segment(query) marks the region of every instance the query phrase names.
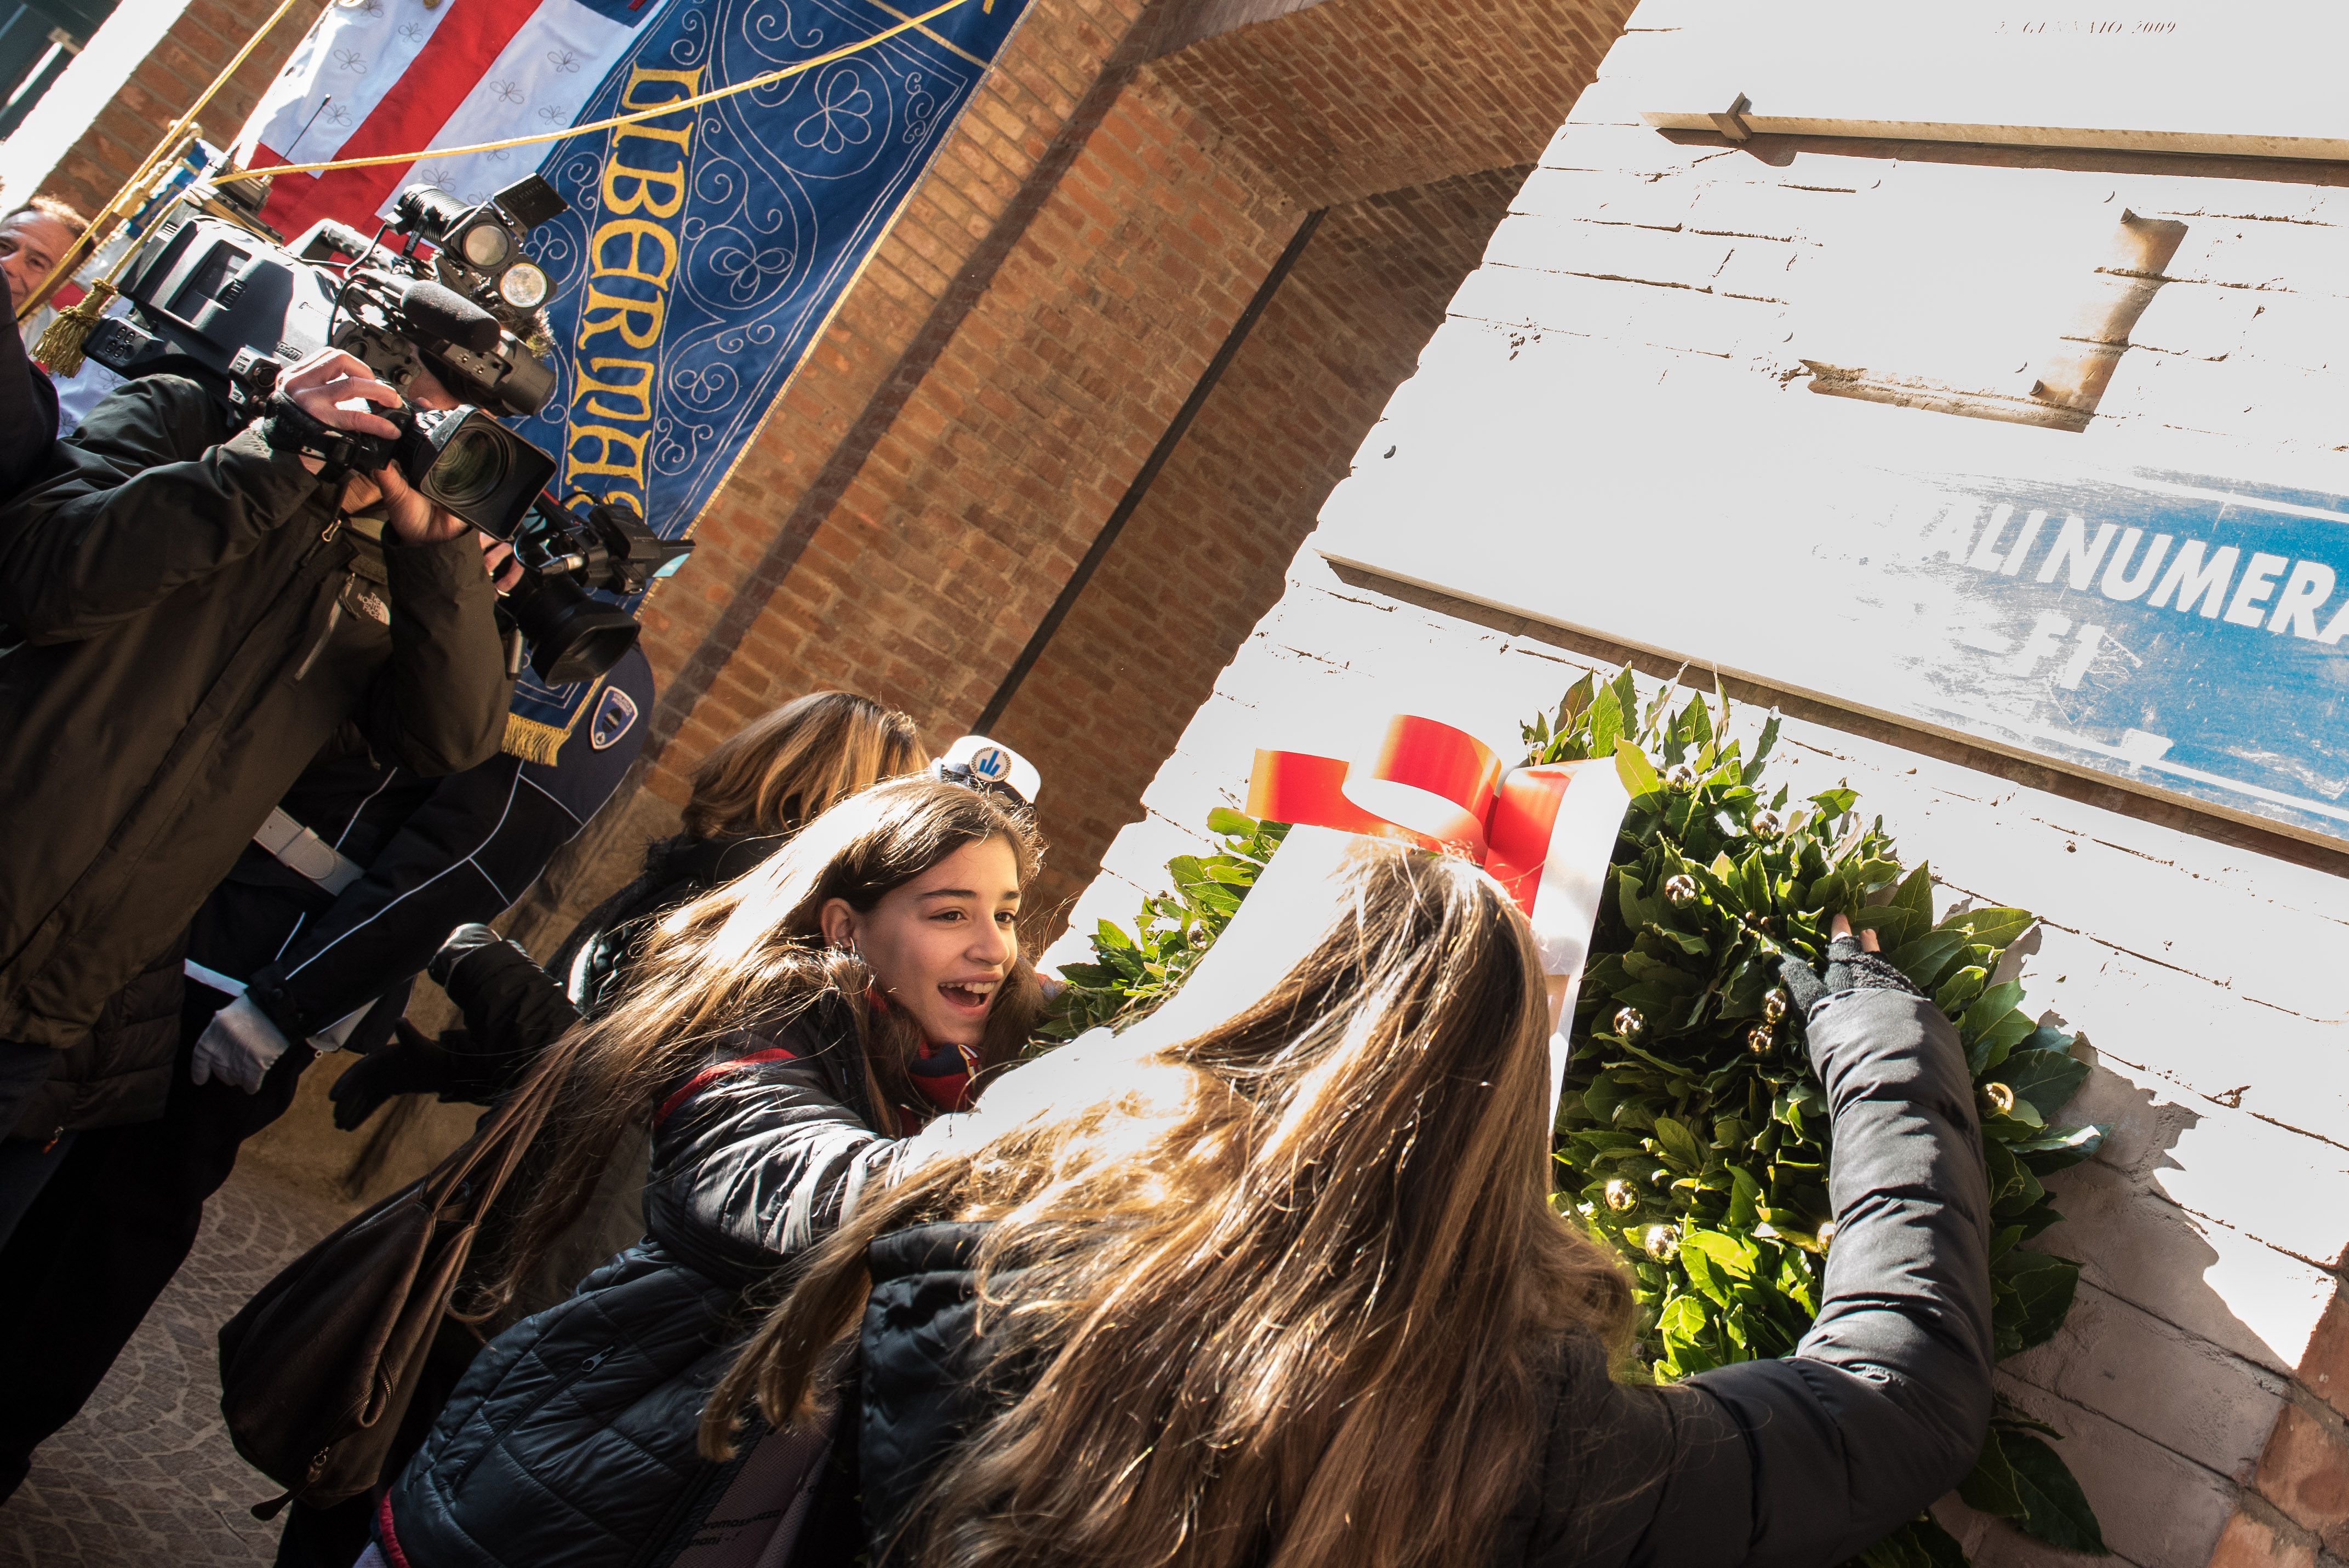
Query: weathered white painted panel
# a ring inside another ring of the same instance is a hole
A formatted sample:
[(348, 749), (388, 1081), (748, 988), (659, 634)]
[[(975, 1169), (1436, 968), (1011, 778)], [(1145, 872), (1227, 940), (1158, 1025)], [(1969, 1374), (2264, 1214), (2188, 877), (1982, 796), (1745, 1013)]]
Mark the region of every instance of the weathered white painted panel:
[[(1381, 458), (1340, 486), (1324, 510), (1320, 549), (1359, 566), (1880, 713), (1893, 714), (2320, 834), (2348, 838), (2349, 623), (2337, 585), (2349, 583), (2349, 466), (2163, 439), (2158, 453), (2059, 431), (1788, 392), (1754, 376), (1671, 377), (1642, 387), (1569, 341), (1523, 347), (1485, 375), (1386, 421)], [(1463, 305), (1494, 309), (1495, 291), (1524, 290), (1537, 325), (1558, 326), (1585, 301), (1601, 301), (1615, 332), (1682, 347), (1700, 331), (1674, 330), (1692, 313), (1767, 309), (1682, 287), (1658, 289), (1495, 263), (1462, 290)], [(1651, 249), (1679, 239), (1658, 231), (1581, 225)], [(1682, 252), (1718, 273), (1717, 241)], [(1838, 649), (1865, 655), (1828, 679)], [(1702, 431), (1703, 461), (1685, 460), (1689, 437)], [(1559, 263), (1583, 265), (1587, 242)]]
[[(1833, 425), (1848, 449), (1896, 446), (1900, 421), (1965, 428), (1972, 421), (1812, 396), (1804, 368), (1856, 315), (1853, 269), (1831, 259), (1929, 185), (1978, 214), (2032, 181), (2068, 201), (2188, 225), (2085, 435), (2015, 431), (1985, 438), (2109, 464), (2148, 454), (2166, 467), (2256, 472), (2349, 495), (2341, 430), (2349, 429), (2349, 269), (2333, 262), (2349, 232), (2349, 194), (2287, 182), (2127, 173), (2102, 181), (1991, 166), (1910, 178), (1889, 160), (1798, 150), (1771, 161), (1715, 145), (1682, 145), (1635, 123), (1642, 75), (1678, 46), (1661, 32), (1713, 24), (1724, 0), (1649, 0), (1515, 202), (1513, 222), (1359, 451), (1343, 504), (1385, 507), (1442, 549), (1433, 581), (1493, 583), (1489, 603), (1523, 607), (1562, 580), (1533, 577), (1530, 557), (1577, 572), (1619, 641), (1688, 650), (1703, 617), (1684, 577), (1704, 563), (1775, 603), (1778, 681), (1847, 703), (1879, 650), (1848, 636), (1792, 659), (1820, 595), (1786, 561), (1807, 476), (1753, 432), (1783, 413)], [(2084, 1261), (2083, 1303), (2059, 1339), (2005, 1367), (2005, 1390), (2069, 1434), (2064, 1449), (2127, 1563), (2202, 1568), (2328, 1300), (2349, 1233), (2349, 899), (2339, 878), (1817, 723), (1785, 725), (1784, 774), (1799, 790), (1847, 779), (1942, 881), (1943, 895), (2033, 907), (2048, 922), (2018, 961), (2033, 1006), (2085, 1032), (2096, 1067), (2070, 1114), (2113, 1127), (2098, 1158), (2051, 1182), (2068, 1218), (2035, 1243)], [(1588, 665), (1507, 612), (1456, 617), (1340, 576), (1308, 544), (1285, 595), (1238, 655), (1144, 798), (1149, 816), (1118, 839), (1059, 956), (1076, 957), (1094, 919), (1128, 920), (1170, 854), (1198, 850), (1211, 807), (1239, 803), (1255, 747), (1335, 751), (1391, 711), (1438, 713), (1514, 755), (1516, 721), (1550, 703)], [(1664, 397), (1672, 420), (1631, 454), (1661, 490), (1695, 469), (1738, 479), (1709, 562), (1687, 526), (1666, 526), (1650, 490), (1599, 482), (1597, 469), (1630, 464), (1606, 437), (1608, 405)], [(2036, 242), (2032, 224), (1971, 222), (1919, 241), (1951, 252), (1909, 290), (1898, 266), (1862, 282), (1877, 310), (1963, 312), (1964, 256)], [(2074, 1561), (1945, 1504), (1980, 1568)], [(1611, 579), (1548, 532), (1600, 499), (1623, 568)], [(1751, 482), (1795, 467), (1791, 490)], [(1333, 509), (1320, 543), (1348, 527)]]
[[(2199, 1568), (2335, 1282), (2328, 1273), (2253, 1233), (2283, 1231), (2296, 1252), (2349, 1242), (2337, 1187), (2349, 1153), (2251, 1115), (2253, 1109), (2349, 1135), (2349, 1074), (2342, 1067), (2343, 999), (2294, 1019), (2258, 993), (2285, 987), (2308, 929), (2338, 923), (2323, 911), (2333, 879), (1814, 724), (1788, 721), (1782, 744), (1786, 779), (1799, 789), (1848, 780), (1944, 878), (1944, 895), (2032, 904), (2055, 923), (2020, 964), (2033, 1001), (2088, 1034), (2098, 1066), (2074, 1110), (2115, 1129), (2100, 1157), (2052, 1182), (2068, 1218), (2036, 1243), (2083, 1260), (2088, 1301), (2064, 1338), (2008, 1367), (2008, 1388), (2070, 1434), (2065, 1454), (2106, 1519), (2146, 1514), (2114, 1534), (2126, 1562)], [(1240, 653), (1144, 798), (1151, 816), (1122, 835), (1056, 957), (1076, 957), (1094, 919), (1130, 920), (1141, 889), (1163, 886), (1164, 859), (1200, 848), (1210, 808), (1241, 801), (1255, 747), (1340, 748), (1361, 726), (1400, 707), (1439, 712), (1510, 754), (1517, 720), (1545, 706), (1588, 665), (1548, 642), (1456, 619), (1340, 580), (1309, 548), (1293, 566), (1290, 590)], [(2002, 1528), (1951, 1515), (1984, 1565), (2054, 1560)], [(2100, 934), (2120, 919), (2153, 958)], [(2240, 1110), (2213, 1100), (2251, 1080)]]

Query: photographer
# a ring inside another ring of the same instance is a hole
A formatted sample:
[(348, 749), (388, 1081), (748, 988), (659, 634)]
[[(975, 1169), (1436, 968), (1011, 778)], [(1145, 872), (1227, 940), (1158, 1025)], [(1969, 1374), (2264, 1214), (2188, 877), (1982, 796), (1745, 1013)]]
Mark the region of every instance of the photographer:
[[(452, 926), (497, 917), (533, 882), (554, 855), (613, 794), (640, 748), (655, 687), (645, 655), (634, 649), (619, 662), (554, 763), (530, 762), (504, 751), (476, 768), (435, 781), (330, 743), (279, 807), (328, 850), (278, 856), (254, 842), (198, 913), (189, 944), (186, 1007), (172, 1021), (180, 1050), (161, 1120), (80, 1130), (0, 1256), (0, 1500), (23, 1480), (36, 1447), (73, 1418), (193, 1246), (206, 1202), (230, 1176), (242, 1143), (286, 1112), (302, 1074), (324, 1049), (381, 1050), (413, 980)], [(50, 1113), (79, 1126), (71, 1106)]]
[[(321, 434), (396, 435), (398, 428), (368, 408), (398, 409), (403, 399), (349, 354), (326, 349), (281, 373), (269, 417), (238, 431), (222, 402), (198, 383), (168, 374), (139, 377), (100, 403), (26, 492), (0, 505), (0, 645), (17, 645), (0, 660), (0, 818), (26, 829), (0, 868), (0, 1128), (16, 1129), (27, 1097), (57, 1070), (108, 1075), (123, 1099), (160, 1109), (171, 1059), (94, 1061), (93, 1033), (104, 1008), (132, 982), (176, 972), (189, 921), (321, 747), (336, 738), (364, 746), (379, 761), (437, 777), (481, 764), (496, 751), (511, 692), (481, 549), (465, 523), (417, 495), (394, 468), (369, 475), (326, 470)], [(455, 406), (428, 370), (409, 382), (418, 408)], [(0, 1229), (12, 1221), (8, 1169), (0, 1167)]]

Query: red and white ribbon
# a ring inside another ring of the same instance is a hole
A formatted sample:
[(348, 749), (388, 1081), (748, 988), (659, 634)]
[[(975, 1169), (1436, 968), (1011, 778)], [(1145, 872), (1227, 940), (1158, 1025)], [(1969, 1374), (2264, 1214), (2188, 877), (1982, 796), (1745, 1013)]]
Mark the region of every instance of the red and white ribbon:
[(1305, 956), (1343, 911), (1342, 872), (1361, 836), (1392, 839), (1473, 860), (1498, 880), (1528, 917), (1561, 1024), (1550, 1039), (1550, 1102), (1553, 1117), (1568, 1054), (1566, 1037), (1609, 860), (1628, 799), (1611, 758), (1505, 771), (1490, 748), (1459, 729), (1416, 716), (1398, 716), (1352, 760), (1283, 751), (1258, 751), (1249, 792), (1249, 814), (1293, 827), (1215, 947), (1176, 995), (1133, 1033), (1132, 1047), (1201, 1035), (1265, 995)]
[(1505, 886), (1529, 919), (1547, 975), (1578, 977), (1604, 887), (1608, 862), (1628, 800), (1612, 758), (1503, 770), (1495, 753), (1470, 734), (1426, 717), (1396, 714), (1375, 741), (1351, 760), (1287, 751), (1257, 751), (1247, 810), (1257, 818), (1402, 841), (1476, 861)]

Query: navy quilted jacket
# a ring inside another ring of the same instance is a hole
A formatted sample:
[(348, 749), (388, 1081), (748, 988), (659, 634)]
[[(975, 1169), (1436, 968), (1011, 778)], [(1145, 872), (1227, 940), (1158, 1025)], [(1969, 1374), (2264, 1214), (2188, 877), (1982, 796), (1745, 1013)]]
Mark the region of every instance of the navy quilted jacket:
[(732, 1471), (695, 1453), (700, 1408), (769, 1298), (759, 1287), (833, 1226), (901, 1147), (875, 1132), (864, 1103), (864, 1069), (853, 1025), (835, 1005), (772, 1034), (740, 1033), (658, 1108), (646, 1206), (649, 1236), (587, 1277), (571, 1297), (505, 1331), (483, 1349), (444, 1408), (429, 1439), (388, 1491), (376, 1524), (388, 1560), (409, 1568), (646, 1568), (667, 1562)]

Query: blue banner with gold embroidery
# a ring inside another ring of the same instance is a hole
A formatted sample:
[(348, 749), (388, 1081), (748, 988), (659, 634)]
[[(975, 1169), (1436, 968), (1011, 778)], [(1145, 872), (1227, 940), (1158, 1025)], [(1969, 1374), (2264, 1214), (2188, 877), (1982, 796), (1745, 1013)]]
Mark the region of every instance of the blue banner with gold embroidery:
[[(516, 428), (562, 460), (557, 491), (626, 497), (665, 538), (688, 534), (946, 137), (1025, 10), (1030, 0), (968, 0), (926, 24), (769, 87), (557, 144), (541, 168), (571, 209), (536, 232), (531, 248), (554, 285), (549, 304), (560, 382), (543, 412)], [(578, 124), (685, 99), (840, 50), (917, 15), (873, 0), (668, 0), (574, 117)], [(586, 702), (591, 685), (546, 689), (525, 672), (510, 739), (552, 755)]]

